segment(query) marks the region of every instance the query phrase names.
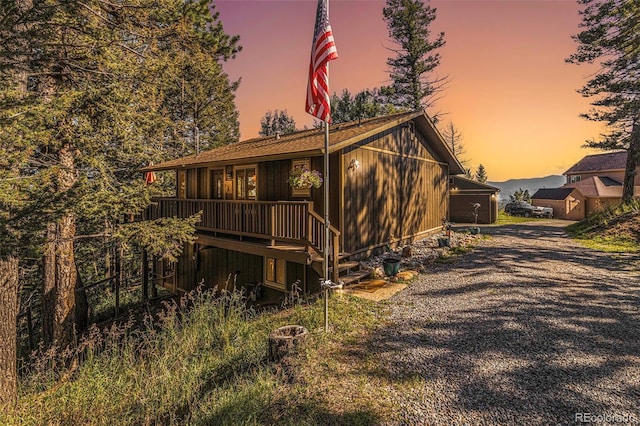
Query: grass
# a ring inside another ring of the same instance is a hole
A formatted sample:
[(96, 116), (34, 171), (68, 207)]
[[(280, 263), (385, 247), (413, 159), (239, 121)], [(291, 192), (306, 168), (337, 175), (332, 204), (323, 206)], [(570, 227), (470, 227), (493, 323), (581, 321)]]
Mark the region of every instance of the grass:
[(498, 213), (498, 217), (496, 223), (497, 225), (514, 224), (526, 222), (532, 222), (530, 221), (541, 220), (536, 218), (529, 217), (529, 218), (522, 216), (513, 216), (506, 213), (501, 209)]
[(589, 216), (583, 220), (567, 227), (568, 234), (587, 247), (600, 251), (615, 253), (629, 253), (640, 252), (640, 202), (635, 201), (630, 203), (610, 206), (604, 210)]
[[(170, 303), (159, 317), (139, 326), (130, 321), (103, 331), (93, 328), (78, 351), (62, 353), (51, 351), (41, 355), (21, 380), (20, 399), (15, 408), (0, 412), (0, 424), (12, 425), (69, 424), (96, 425), (118, 424), (209, 425), (314, 424), (325, 423), (348, 424), (369, 424), (391, 419), (393, 410), (385, 389), (391, 386), (365, 343), (370, 332), (384, 324), (386, 313), (384, 305), (344, 296), (333, 296), (330, 301), (331, 333), (323, 332), (324, 312), (322, 301), (296, 306), (285, 311), (257, 314), (246, 306), (243, 297), (236, 293), (216, 298), (209, 292), (198, 292), (179, 303)], [(302, 353), (283, 364), (274, 364), (267, 361), (269, 331), (286, 324), (301, 324), (312, 333)], [(83, 360), (78, 368), (67, 368), (70, 359)]]

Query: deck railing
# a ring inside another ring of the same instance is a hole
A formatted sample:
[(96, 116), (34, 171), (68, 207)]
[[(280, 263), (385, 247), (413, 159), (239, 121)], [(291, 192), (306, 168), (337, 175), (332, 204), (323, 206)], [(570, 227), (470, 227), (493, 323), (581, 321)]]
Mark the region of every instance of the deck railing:
[[(151, 220), (163, 217), (173, 217), (186, 218), (202, 211), (201, 221), (195, 226), (198, 230), (264, 239), (273, 241), (295, 243), (310, 247), (321, 256), (325, 248), (324, 220), (313, 209), (313, 203), (306, 201), (252, 201), (157, 198), (148, 210), (146, 218)], [(337, 270), (340, 231), (330, 226), (332, 262)]]

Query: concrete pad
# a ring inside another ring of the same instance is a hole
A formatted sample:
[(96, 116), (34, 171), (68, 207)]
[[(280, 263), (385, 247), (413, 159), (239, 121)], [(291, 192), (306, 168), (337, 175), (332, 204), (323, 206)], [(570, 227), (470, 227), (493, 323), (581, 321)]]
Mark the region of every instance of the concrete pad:
[[(372, 292), (364, 289), (360, 289), (355, 286), (353, 287), (348, 287), (337, 291), (337, 293), (350, 295), (377, 302), (382, 300), (386, 300), (405, 288), (408, 286), (406, 284), (385, 282), (385, 285), (378, 288)], [(358, 285), (364, 285), (364, 282)], [(384, 281), (382, 280), (374, 280), (377, 281)]]

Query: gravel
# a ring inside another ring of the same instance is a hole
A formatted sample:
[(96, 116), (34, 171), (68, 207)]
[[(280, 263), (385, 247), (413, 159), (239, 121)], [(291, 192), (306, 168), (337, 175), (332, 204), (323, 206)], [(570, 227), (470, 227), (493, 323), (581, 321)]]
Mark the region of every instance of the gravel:
[(475, 241), (476, 248), (451, 264), (433, 264), (410, 286), (390, 299), (391, 323), (375, 336), (372, 347), (384, 367), (380, 374), (389, 375), (397, 385), (389, 390), (398, 410), (399, 424), (449, 425), (456, 424), (484, 425), (501, 424), (578, 424), (585, 420), (598, 424), (640, 424), (640, 294), (639, 257), (635, 255), (610, 255), (586, 249), (567, 237), (559, 221), (538, 221), (534, 223), (482, 228), (481, 232), (492, 237)]

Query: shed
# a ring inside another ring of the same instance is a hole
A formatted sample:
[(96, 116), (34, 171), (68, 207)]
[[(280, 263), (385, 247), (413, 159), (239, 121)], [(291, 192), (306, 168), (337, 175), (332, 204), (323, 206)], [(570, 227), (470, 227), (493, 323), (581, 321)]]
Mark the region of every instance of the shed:
[(473, 205), (476, 203), (480, 204), (478, 215), (477, 223), (484, 224), (496, 223), (498, 214), (498, 188), (463, 177), (459, 176), (450, 176), (450, 220), (454, 222), (469, 223), (474, 223), (474, 210)]
[(571, 187), (562, 187), (558, 188), (548, 188), (540, 189), (532, 196), (532, 204), (536, 206), (553, 208), (555, 218), (559, 219), (574, 220), (582, 220), (585, 216), (586, 200), (582, 193), (575, 188)]

